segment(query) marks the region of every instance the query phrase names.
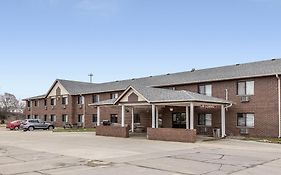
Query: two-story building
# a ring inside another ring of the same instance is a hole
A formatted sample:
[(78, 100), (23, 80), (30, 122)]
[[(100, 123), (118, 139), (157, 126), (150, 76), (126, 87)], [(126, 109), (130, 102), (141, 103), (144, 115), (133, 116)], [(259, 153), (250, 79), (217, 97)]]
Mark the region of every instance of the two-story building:
[[(280, 126), (280, 91), (281, 59), (273, 59), (271, 60), (206, 69), (198, 70), (155, 76), (103, 83), (91, 83), (63, 80), (56, 80), (45, 95), (24, 99), (28, 102), (25, 112), (27, 118), (41, 118), (42, 120), (54, 122), (57, 126), (61, 126), (66, 122), (83, 126), (84, 127), (93, 127), (100, 126), (104, 120), (108, 120), (112, 123), (118, 123), (123, 127), (128, 125), (131, 131), (141, 131), (145, 132), (153, 128), (182, 128), (190, 130), (195, 130), (197, 134), (202, 134), (211, 135), (214, 128), (220, 129), (221, 136), (232, 135), (266, 136), (277, 137), (281, 137)], [(172, 132), (174, 131), (168, 130), (164, 132)]]

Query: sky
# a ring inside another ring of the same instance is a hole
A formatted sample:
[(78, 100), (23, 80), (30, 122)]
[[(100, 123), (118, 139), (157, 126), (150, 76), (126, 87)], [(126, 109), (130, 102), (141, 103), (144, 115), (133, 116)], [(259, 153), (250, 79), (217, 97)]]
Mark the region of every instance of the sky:
[(97, 83), (184, 71), (188, 71), (193, 68), (198, 69), (277, 58), (281, 57), (281, 0), (275, 0), (129, 0), (0, 0), (0, 94), (7, 92), (15, 94), (19, 99), (44, 94), (48, 91), (51, 85), (57, 78), (81, 81), (89, 81), (88, 73), (94, 73), (93, 81)]

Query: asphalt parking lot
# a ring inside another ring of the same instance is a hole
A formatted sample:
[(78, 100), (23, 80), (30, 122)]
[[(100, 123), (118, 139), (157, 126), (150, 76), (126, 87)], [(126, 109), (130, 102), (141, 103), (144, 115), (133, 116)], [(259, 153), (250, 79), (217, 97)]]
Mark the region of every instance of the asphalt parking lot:
[(103, 175), (113, 174), (132, 175), (144, 174), (161, 175), (202, 174), (210, 175), (231, 174), (281, 174), (281, 145), (252, 142), (248, 142), (228, 139), (217, 141), (200, 142), (193, 144), (169, 142), (153, 141), (146, 140), (142, 138), (132, 138), (126, 139), (95, 136), (95, 133), (55, 133), (48, 131), (22, 132), (18, 131), (8, 131), (2, 128), (0, 130), (0, 174), (7, 175), (23, 174), (34, 175), (60, 175), (64, 174)]

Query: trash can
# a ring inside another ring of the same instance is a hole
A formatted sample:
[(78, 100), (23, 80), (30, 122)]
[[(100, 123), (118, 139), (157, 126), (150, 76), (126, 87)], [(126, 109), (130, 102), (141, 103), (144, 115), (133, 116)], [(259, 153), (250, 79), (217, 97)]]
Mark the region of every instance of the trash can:
[(214, 128), (213, 131), (213, 137), (217, 139), (221, 138), (220, 137), (220, 129), (218, 128)]

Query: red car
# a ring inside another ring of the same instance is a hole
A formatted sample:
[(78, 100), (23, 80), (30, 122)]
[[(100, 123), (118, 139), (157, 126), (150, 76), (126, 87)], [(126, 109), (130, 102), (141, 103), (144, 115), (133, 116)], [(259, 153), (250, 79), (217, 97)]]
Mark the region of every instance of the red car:
[(17, 120), (7, 123), (6, 128), (10, 129), (11, 130), (19, 130), (21, 124), (21, 120)]

